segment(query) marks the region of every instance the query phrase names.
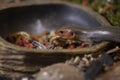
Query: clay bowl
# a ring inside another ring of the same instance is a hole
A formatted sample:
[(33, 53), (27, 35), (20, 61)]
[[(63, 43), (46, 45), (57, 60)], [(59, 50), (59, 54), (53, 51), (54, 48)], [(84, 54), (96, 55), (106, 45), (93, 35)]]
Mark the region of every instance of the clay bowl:
[[(0, 65), (0, 68), (3, 72), (3, 74), (7, 74), (9, 75), (10, 70), (21, 72), (34, 72), (38, 70), (41, 65), (47, 65), (52, 64), (58, 62), (62, 62), (66, 60), (71, 58), (71, 56), (75, 56), (77, 54), (74, 54), (75, 50), (71, 51), (67, 50), (41, 50), (29, 49), (17, 46), (5, 41), (6, 36), (9, 34), (19, 31), (25, 31), (31, 34), (41, 33), (41, 32), (54, 30), (60, 28), (62, 25), (69, 24), (69, 23), (84, 27), (85, 28), (92, 28), (101, 26), (106, 25), (110, 25), (103, 17), (91, 10), (85, 7), (79, 6), (81, 5), (76, 5), (68, 3), (61, 2), (58, 2), (54, 3), (50, 3), (25, 5), (13, 7), (11, 7), (3, 9), (0, 10), (0, 51), (0, 63), (3, 65)], [(84, 51), (79, 51), (76, 53), (84, 53)], [(13, 66), (14, 64), (14, 68)]]

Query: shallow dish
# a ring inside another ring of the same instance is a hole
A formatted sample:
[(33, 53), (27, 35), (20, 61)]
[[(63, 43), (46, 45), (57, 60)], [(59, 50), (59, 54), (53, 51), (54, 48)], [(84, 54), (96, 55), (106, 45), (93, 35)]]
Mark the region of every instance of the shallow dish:
[[(86, 50), (82, 49), (77, 51), (78, 50), (71, 50), (73, 51), (67, 50), (41, 50), (29, 49), (17, 46), (5, 41), (6, 36), (9, 34), (20, 31), (25, 31), (31, 34), (41, 33), (41, 32), (54, 30), (57, 29), (66, 24), (73, 24), (77, 25), (81, 27), (88, 28), (100, 27), (101, 26), (110, 25), (103, 17), (91, 10), (85, 7), (79, 6), (81, 5), (76, 5), (68, 3), (63, 2), (59, 2), (51, 3), (52, 2), (49, 3), (39, 4), (19, 6), (3, 9), (0, 10), (0, 54), (0, 59), (1, 63), (0, 67), (3, 72), (3, 74), (10, 76), (14, 76), (12, 75), (10, 75), (12, 71), (15, 71), (15, 74), (21, 72), (29, 73), (30, 72), (37, 72), (35, 71), (39, 70), (40, 66), (51, 64), (58, 62), (62, 62), (66, 60), (71, 58), (71, 56), (80, 55), (78, 54), (86, 53)], [(108, 43), (102, 43), (104, 44), (100, 44), (100, 46), (105, 46), (103, 45)], [(101, 50), (99, 47), (98, 50)], [(14, 68), (13, 66), (14, 64)]]

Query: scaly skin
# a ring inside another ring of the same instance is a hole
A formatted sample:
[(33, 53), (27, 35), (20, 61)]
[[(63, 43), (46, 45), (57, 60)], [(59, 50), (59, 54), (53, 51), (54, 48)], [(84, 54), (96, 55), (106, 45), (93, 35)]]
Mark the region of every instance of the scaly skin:
[(57, 30), (56, 31), (56, 35), (58, 35), (62, 37), (63, 38), (67, 39), (71, 39), (78, 38), (82, 40), (89, 39), (91, 39), (98, 42), (105, 41), (109, 41), (116, 42), (120, 43), (120, 27), (99, 27), (88, 29), (77, 27), (73, 25), (66, 25), (68, 26), (63, 26), (63, 27)]

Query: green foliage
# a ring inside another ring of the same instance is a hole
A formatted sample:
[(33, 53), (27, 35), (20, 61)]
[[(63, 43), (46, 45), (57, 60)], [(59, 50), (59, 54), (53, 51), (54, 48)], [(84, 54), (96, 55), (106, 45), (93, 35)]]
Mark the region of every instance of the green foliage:
[(78, 4), (81, 4), (82, 0), (64, 0), (66, 1)]
[(115, 14), (107, 14), (106, 16), (110, 23), (115, 26), (120, 26), (120, 18), (119, 20), (120, 16), (120, 12), (119, 12)]

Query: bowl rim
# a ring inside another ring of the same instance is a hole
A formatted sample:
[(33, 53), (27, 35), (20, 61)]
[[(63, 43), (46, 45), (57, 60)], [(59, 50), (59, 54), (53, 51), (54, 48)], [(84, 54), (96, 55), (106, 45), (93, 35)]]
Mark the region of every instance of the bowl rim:
[[(96, 19), (101, 22), (103, 26), (111, 26), (109, 22), (102, 16), (100, 15), (96, 12), (92, 10), (92, 9), (85, 6), (83, 6), (73, 3), (62, 1), (53, 1), (55, 0), (51, 1), (39, 2), (28, 3), (26, 2), (20, 3), (16, 3), (4, 4), (0, 5), (0, 10), (4, 10), (9, 8), (20, 7), (29, 6), (40, 5), (55, 4), (59, 4), (66, 5), (72, 7), (73, 7), (84, 10), (84, 11), (89, 12), (90, 15), (92, 16), (96, 16)], [(30, 53), (35, 53), (52, 54), (57, 53), (59, 54), (64, 53), (69, 54), (67, 53), (72, 54), (74, 54), (76, 51), (76, 54), (82, 54), (87, 52), (90, 53), (90, 50), (91, 49), (91, 51), (95, 52), (96, 50), (93, 49), (93, 48), (85, 49), (75, 49), (71, 50), (65, 49), (60, 50), (62, 49), (58, 50), (42, 50), (30, 49), (18, 46), (8, 42), (5, 40), (0, 36), (0, 41), (1, 39), (0, 46), (4, 46), (3, 47), (17, 51), (25, 52)], [(97, 44), (104, 47), (105, 47), (106, 44), (108, 44), (108, 42), (103, 42), (105, 43)], [(102, 49), (101, 48), (101, 47), (96, 48), (98, 49), (97, 51)]]
[[(25, 53), (26, 54), (27, 53), (37, 54), (41, 53), (39, 54), (44, 55), (57, 54), (55, 53), (60, 54), (66, 54), (67, 56), (67, 54), (71, 55), (75, 55), (79, 54), (77, 55), (87, 54), (99, 52), (99, 51), (104, 50), (105, 47), (108, 46), (109, 42), (105, 41), (104, 41), (89, 48), (85, 48), (75, 49), (54, 49), (56, 50), (52, 49), (35, 49), (31, 48), (27, 49), (29, 48), (19, 46), (11, 43), (5, 40), (1, 37), (0, 38), (0, 42), (1, 40), (0, 44), (0, 50), (2, 50), (3, 49), (4, 50), (9, 50), (10, 48), (11, 52), (15, 53), (15, 54), (19, 52), (24, 54)], [(1, 49), (1, 46), (3, 48)]]

